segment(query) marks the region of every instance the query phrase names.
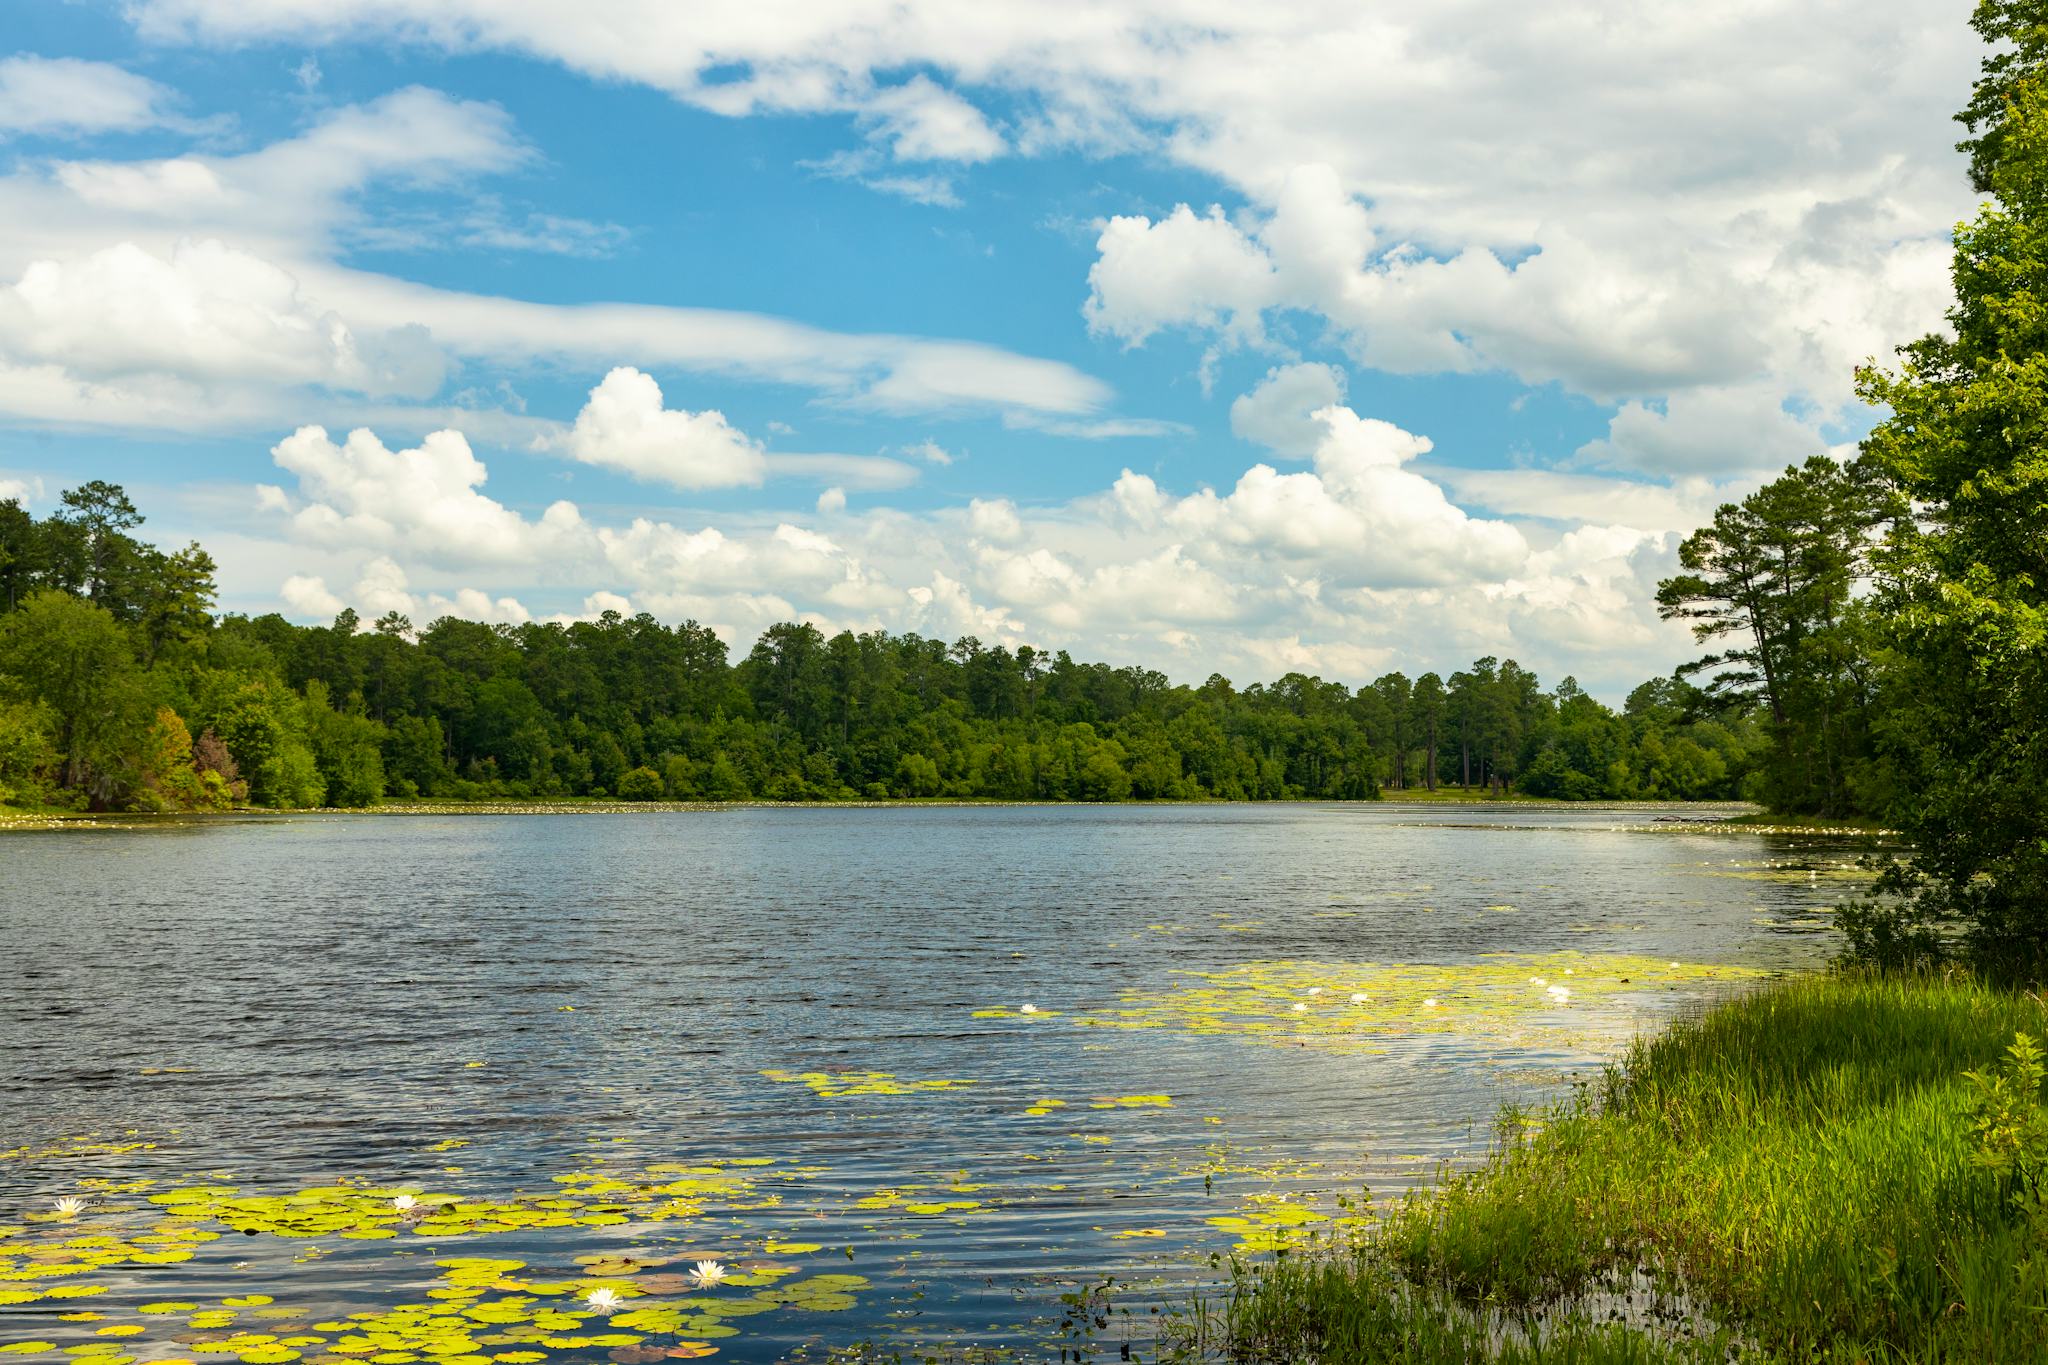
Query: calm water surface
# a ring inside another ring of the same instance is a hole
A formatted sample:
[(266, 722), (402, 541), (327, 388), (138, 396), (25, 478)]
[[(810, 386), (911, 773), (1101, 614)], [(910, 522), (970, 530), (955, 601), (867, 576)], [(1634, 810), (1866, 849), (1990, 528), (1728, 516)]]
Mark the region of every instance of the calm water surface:
[[(1552, 1096), (1626, 1037), (1760, 970), (1812, 966), (1852, 846), (1825, 839), (1640, 830), (1642, 811), (1399, 806), (822, 809), (510, 816), (318, 817), (0, 835), (0, 1343), (48, 1342), (51, 1359), (506, 1362), (819, 1359), (869, 1343), (910, 1356), (1057, 1355), (1063, 1292), (1114, 1273), (1133, 1318), (1103, 1336), (1147, 1359), (1146, 1310), (1215, 1275), (1210, 1254), (1316, 1231), (1340, 1194), (1389, 1193), (1485, 1146), (1498, 1105)], [(719, 1259), (742, 1281), (694, 1292), (679, 1276), (697, 1258)], [(611, 1284), (627, 1299), (619, 1319), (588, 1313), (580, 1296)], [(389, 1201), (403, 1190), (434, 1211), (401, 1219)], [(46, 1217), (68, 1195), (95, 1201), (74, 1218)]]

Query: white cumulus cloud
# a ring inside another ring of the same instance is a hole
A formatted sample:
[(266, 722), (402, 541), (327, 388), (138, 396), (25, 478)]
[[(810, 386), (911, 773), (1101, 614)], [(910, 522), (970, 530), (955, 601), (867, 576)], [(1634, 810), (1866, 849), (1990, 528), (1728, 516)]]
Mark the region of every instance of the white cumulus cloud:
[(575, 505), (562, 500), (552, 504), (538, 521), (529, 521), (479, 491), (488, 473), (460, 432), (445, 429), (428, 435), (416, 448), (392, 451), (368, 429), (356, 429), (337, 445), (322, 427), (306, 425), (281, 442), (271, 451), (277, 465), (297, 476), (303, 504), (291, 515), (294, 532), (318, 544), (373, 548), (446, 563), (496, 565), (538, 561), (580, 543), (586, 532)]
[(1345, 393), (1345, 375), (1333, 366), (1314, 363), (1299, 363), (1273, 368), (1259, 385), (1233, 402), (1230, 412), (1231, 429), (1236, 435), (1284, 455), (1305, 458), (1311, 456), (1325, 437), (1328, 425), (1315, 414), (1340, 403)]
[(621, 470), (639, 479), (687, 489), (760, 484), (767, 466), (760, 445), (730, 425), (716, 409), (697, 412), (664, 408), (661, 390), (652, 377), (627, 365), (612, 369), (589, 395), (564, 443), (571, 456), (584, 463)]

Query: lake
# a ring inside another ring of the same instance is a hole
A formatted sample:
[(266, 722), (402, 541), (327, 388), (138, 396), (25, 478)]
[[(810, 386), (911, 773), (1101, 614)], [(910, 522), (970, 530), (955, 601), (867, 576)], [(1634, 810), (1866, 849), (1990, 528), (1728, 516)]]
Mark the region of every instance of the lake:
[[(1151, 1311), (1218, 1277), (1214, 1259), (1339, 1234), (1364, 1188), (1383, 1198), (1485, 1149), (1500, 1105), (1554, 1099), (1640, 1030), (1765, 972), (1815, 966), (1830, 950), (1827, 911), (1855, 887), (1846, 840), (1646, 827), (1660, 811), (1392, 803), (1338, 806), (779, 808), (543, 815), (323, 815), (0, 833), (0, 1337), (26, 1358), (475, 1365), (685, 1359), (1056, 1358), (1072, 1325), (1061, 1297), (1113, 1275), (1112, 1320), (1092, 1349), (1150, 1359)], [(732, 1278), (700, 1289), (688, 1272), (715, 1259)]]

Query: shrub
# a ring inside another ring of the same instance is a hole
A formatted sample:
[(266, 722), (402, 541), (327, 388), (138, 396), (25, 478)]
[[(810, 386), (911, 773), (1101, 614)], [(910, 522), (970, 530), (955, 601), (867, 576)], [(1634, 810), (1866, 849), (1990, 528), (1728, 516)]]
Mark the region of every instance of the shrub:
[(664, 793), (664, 783), (661, 774), (649, 767), (641, 766), (624, 773), (618, 780), (617, 791), (619, 799), (626, 801), (653, 801), (661, 799)]

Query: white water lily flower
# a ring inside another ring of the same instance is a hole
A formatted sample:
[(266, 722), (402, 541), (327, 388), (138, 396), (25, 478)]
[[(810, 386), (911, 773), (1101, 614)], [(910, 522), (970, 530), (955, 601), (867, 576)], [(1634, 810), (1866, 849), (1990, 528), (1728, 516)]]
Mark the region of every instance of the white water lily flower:
[(608, 1315), (618, 1310), (622, 1305), (623, 1301), (617, 1291), (608, 1287), (602, 1287), (588, 1293), (584, 1301), (589, 1309), (600, 1314)]
[(728, 1275), (726, 1267), (714, 1260), (697, 1261), (689, 1274), (693, 1287), (700, 1289), (713, 1288), (724, 1281)]
[(1027, 1003), (1020, 1006), (1020, 1013), (1027, 1014), (1035, 1014), (1037, 1011), (1035, 1004)]
[(1554, 1002), (1561, 1004), (1568, 1001), (1570, 994), (1568, 988), (1561, 986), (1553, 986), (1548, 989), (1547, 994)]
[(1669, 968), (1674, 969), (1678, 969), (1681, 965), (1678, 961), (1672, 961), (1668, 963)]
[(1434, 998), (1426, 998), (1422, 1003), (1423, 1008), (1434, 1008), (1438, 1006), (1438, 1001)]
[(1368, 1003), (1370, 998), (1366, 993), (1353, 993), (1350, 998), (1351, 1003), (1358, 1004)]
[(1541, 977), (1531, 977), (1529, 979), (1531, 984), (1541, 987), (1548, 984), (1546, 979)]
[(394, 1209), (402, 1214), (408, 1213), (415, 1209), (418, 1202), (414, 1195), (402, 1193), (394, 1197), (391, 1202)]
[(68, 1196), (59, 1198), (54, 1203), (54, 1213), (61, 1218), (73, 1218), (84, 1212), (88, 1206), (87, 1200), (81, 1197)]
[(1308, 1008), (1307, 1004), (1303, 1002), (1297, 1002), (1293, 1004), (1292, 1009), (1295, 1012), (1306, 1012)]
[(1307, 988), (1306, 994), (1312, 997), (1317, 996), (1323, 993), (1323, 988), (1319, 986)]

